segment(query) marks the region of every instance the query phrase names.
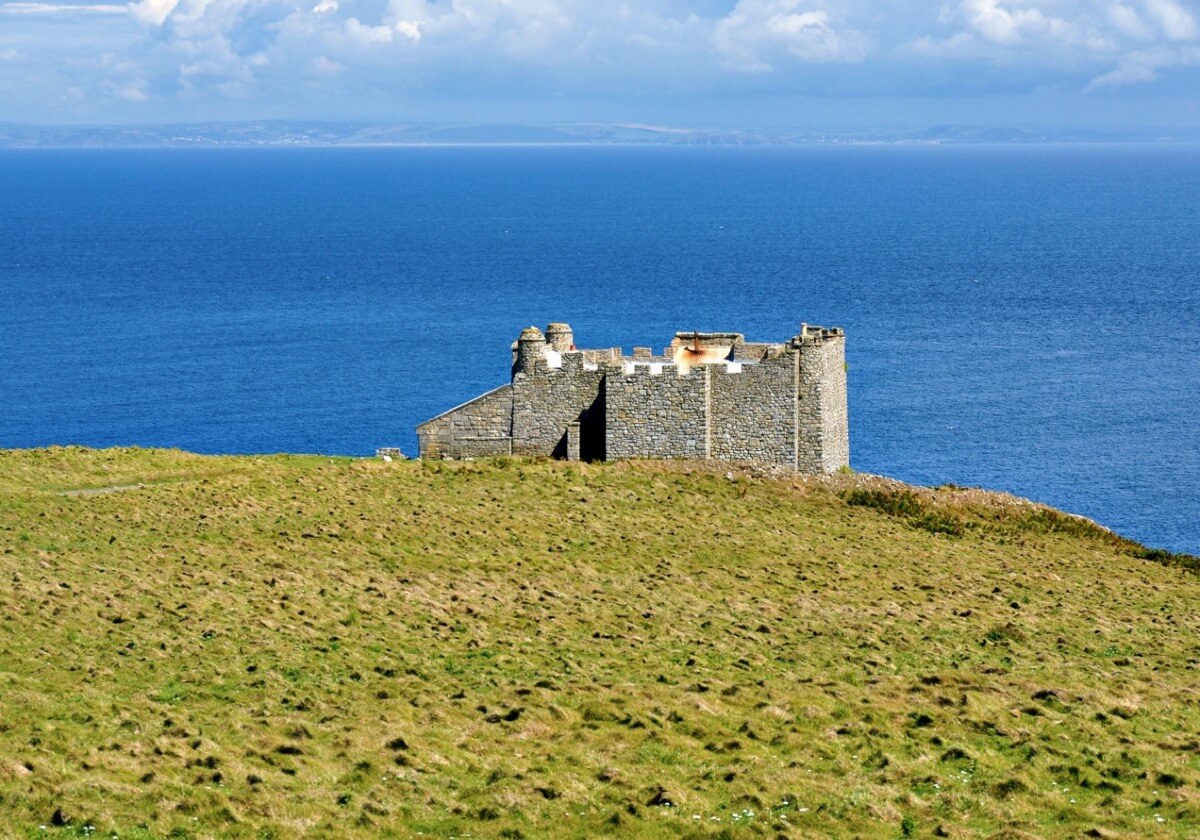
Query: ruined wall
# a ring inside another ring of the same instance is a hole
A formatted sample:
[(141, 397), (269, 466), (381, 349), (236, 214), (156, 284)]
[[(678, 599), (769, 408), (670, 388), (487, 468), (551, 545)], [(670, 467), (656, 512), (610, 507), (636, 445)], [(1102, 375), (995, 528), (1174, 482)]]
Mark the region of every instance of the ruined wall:
[(418, 426), (420, 457), (432, 459), (478, 457), (511, 454), (512, 388), (505, 384)]
[(708, 424), (709, 374), (707, 367), (699, 367), (680, 377), (675, 366), (663, 364), (649, 365), (632, 365), (632, 373), (620, 368), (613, 369), (607, 378), (605, 399), (607, 428), (606, 448), (607, 458), (709, 458)]
[(798, 355), (787, 353), (757, 364), (731, 365), (715, 365), (711, 367), (711, 444), (710, 457), (717, 459), (762, 461), (793, 466), (796, 460), (796, 395)]
[(811, 333), (803, 334), (795, 341), (800, 357), (799, 384), (797, 394), (797, 469), (803, 472), (829, 473), (849, 464), (848, 428), (843, 334), (821, 335), (819, 330), (815, 336)]
[(551, 368), (545, 359), (537, 360), (529, 370), (515, 372), (512, 383), (513, 397), (512, 425), (513, 433), (513, 454), (567, 457), (567, 430), (570, 423), (579, 421), (581, 429), (581, 453), (585, 459), (604, 459), (605, 453), (597, 450), (596, 436), (602, 439), (604, 405), (601, 397), (604, 368), (598, 365), (585, 365), (584, 355), (578, 351), (561, 354), (561, 367)]
[(693, 347), (697, 345), (702, 348), (717, 347), (734, 349), (746, 343), (742, 333), (724, 332), (677, 332), (670, 343), (665, 349), (663, 355), (667, 358), (673, 358), (680, 347)]

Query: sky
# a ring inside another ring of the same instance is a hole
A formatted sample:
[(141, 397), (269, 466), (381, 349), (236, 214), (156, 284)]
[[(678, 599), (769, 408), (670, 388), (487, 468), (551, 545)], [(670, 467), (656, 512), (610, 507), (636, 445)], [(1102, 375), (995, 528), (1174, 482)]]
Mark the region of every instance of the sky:
[(404, 122), (637, 122), (707, 128), (807, 129), (938, 124), (1200, 127), (1200, 0), (639, 0), (136, 0), (128, 3), (79, 0), (0, 0), (0, 121), (64, 124), (185, 122), (260, 119), (378, 120)]

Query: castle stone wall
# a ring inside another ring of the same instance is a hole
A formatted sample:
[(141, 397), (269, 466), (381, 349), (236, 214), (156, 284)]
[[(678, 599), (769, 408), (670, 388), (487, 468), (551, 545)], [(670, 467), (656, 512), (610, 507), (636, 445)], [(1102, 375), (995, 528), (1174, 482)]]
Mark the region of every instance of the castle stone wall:
[(622, 356), (622, 348), (618, 347), (612, 348), (578, 350), (583, 354), (585, 362), (591, 364), (601, 364), (615, 360), (619, 360)]
[(504, 385), (418, 426), (420, 457), (433, 459), (448, 458), (478, 457), (511, 454), (512, 385)]
[(797, 354), (787, 353), (760, 363), (711, 367), (711, 458), (730, 460), (756, 460), (793, 466), (796, 461), (796, 420)]
[(844, 334), (824, 342), (822, 356), (824, 364), (821, 414), (822, 418), (822, 471), (833, 472), (850, 465), (847, 383)]
[(617, 368), (608, 376), (606, 384), (606, 452), (609, 459), (632, 458), (709, 458), (708, 425), (709, 409), (709, 372), (707, 367), (696, 368), (686, 375), (680, 377), (674, 365), (654, 363), (660, 373), (654, 373), (650, 364), (636, 364), (630, 373)]
[(784, 345), (775, 343), (746, 342), (733, 347), (733, 359), (739, 361), (747, 360), (758, 361), (766, 358), (769, 352), (779, 353), (784, 349)]
[(844, 336), (838, 335), (824, 338), (798, 337), (797, 341), (800, 358), (799, 385), (797, 393), (798, 422), (797, 427), (797, 469), (803, 472), (833, 472), (849, 464), (848, 427), (846, 413), (846, 380), (844, 358)]
[[(592, 443), (597, 433), (597, 423), (603, 429), (603, 401), (600, 397), (605, 368), (598, 365), (585, 365), (584, 353), (568, 352), (561, 355), (561, 367), (551, 368), (544, 359), (537, 360), (529, 371), (515, 373), (512, 384), (512, 454), (567, 457), (567, 427), (578, 420), (581, 426), (581, 449), (594, 451)], [(584, 457), (604, 457), (602, 452), (597, 456), (586, 452)]]
[[(787, 343), (748, 343), (737, 333), (678, 333), (666, 352), (689, 357), (687, 364), (653, 356), (648, 348), (636, 347), (633, 358), (622, 356), (620, 349), (574, 351), (570, 326), (556, 322), (544, 334), (534, 326), (524, 330), (515, 345), (512, 382), (418, 426), (422, 458), (464, 458), (511, 454), (590, 460), (630, 458), (705, 458), (773, 463), (806, 472), (832, 472), (848, 464), (849, 451), (843, 331), (806, 326)], [(684, 353), (679, 347), (698, 347), (697, 353)]]

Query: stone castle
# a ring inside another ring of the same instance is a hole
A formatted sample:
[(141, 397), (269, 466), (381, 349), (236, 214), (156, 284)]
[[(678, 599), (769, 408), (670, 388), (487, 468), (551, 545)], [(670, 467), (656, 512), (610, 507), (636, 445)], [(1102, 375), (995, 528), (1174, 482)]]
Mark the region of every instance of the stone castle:
[(678, 333), (660, 357), (645, 347), (634, 347), (632, 356), (623, 355), (621, 348), (579, 350), (568, 324), (551, 323), (544, 334), (535, 327), (526, 328), (512, 347), (512, 381), (417, 426), (421, 458), (467, 458), (497, 455), (540, 455), (577, 460), (608, 460), (632, 458), (683, 458), (766, 462), (808, 473), (830, 473), (849, 464), (844, 331), (803, 325), (798, 335), (782, 343), (749, 343), (739, 333)]

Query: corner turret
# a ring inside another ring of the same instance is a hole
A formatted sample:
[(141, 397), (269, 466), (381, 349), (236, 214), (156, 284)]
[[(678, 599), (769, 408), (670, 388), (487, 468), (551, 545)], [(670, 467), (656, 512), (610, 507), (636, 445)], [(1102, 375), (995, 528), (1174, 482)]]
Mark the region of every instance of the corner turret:
[(523, 330), (517, 341), (516, 357), (514, 364), (514, 373), (527, 373), (532, 372), (536, 361), (545, 357), (545, 352), (548, 348), (545, 336), (536, 326), (530, 326)]
[(574, 349), (573, 331), (569, 324), (560, 322), (555, 322), (548, 325), (545, 334), (546, 340), (549, 344), (551, 349), (560, 353), (568, 352)]

